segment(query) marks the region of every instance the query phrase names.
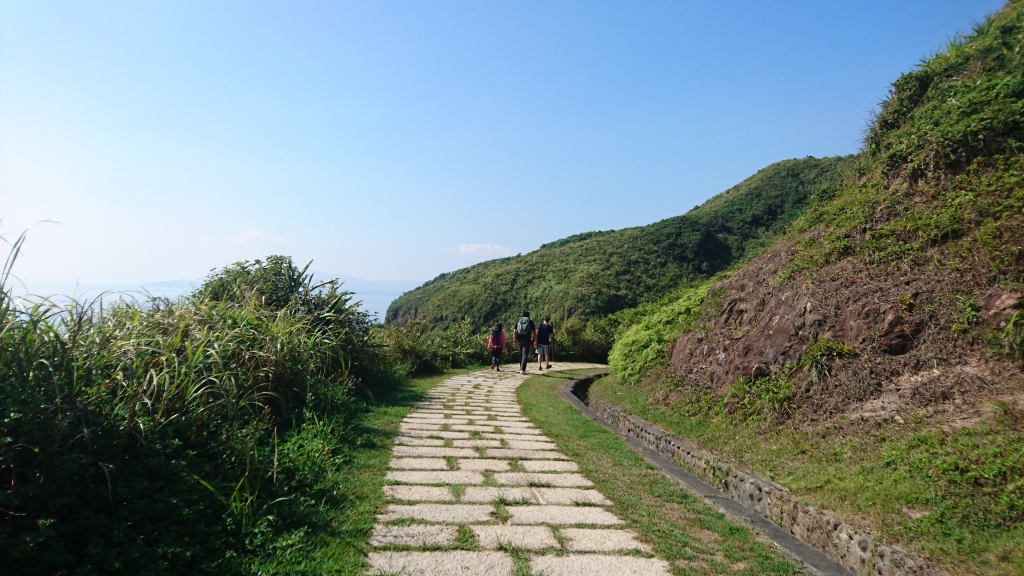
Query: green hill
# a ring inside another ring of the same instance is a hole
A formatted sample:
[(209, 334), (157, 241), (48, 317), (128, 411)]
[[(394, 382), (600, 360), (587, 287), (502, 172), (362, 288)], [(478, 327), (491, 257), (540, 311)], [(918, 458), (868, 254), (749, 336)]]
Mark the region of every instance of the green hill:
[(469, 318), (478, 329), (497, 321), (513, 319), (525, 307), (539, 314), (550, 314), (556, 319), (601, 317), (659, 298), (683, 283), (706, 278), (763, 248), (799, 215), (810, 199), (836, 187), (852, 157), (806, 158), (775, 163), (684, 215), (670, 218), (650, 225), (613, 231), (582, 233), (547, 244), (529, 254), (490, 261), (442, 275), (401, 296), (387, 309), (386, 324), (399, 326), (416, 319), (438, 329)]
[(896, 80), (867, 133), (864, 149), (834, 196), (813, 201), (769, 250), (704, 284), (684, 286), (666, 299), (625, 315), (608, 360), (615, 375), (590, 392), (763, 476), (773, 478), (812, 504), (924, 557), (949, 574), (1024, 574), (1024, 247), (1024, 2), (1017, 0)]

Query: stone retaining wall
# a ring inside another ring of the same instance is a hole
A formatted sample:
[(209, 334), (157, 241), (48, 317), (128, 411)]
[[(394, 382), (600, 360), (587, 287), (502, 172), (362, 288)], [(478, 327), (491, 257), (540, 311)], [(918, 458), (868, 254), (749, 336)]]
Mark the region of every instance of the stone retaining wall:
[[(817, 548), (859, 576), (875, 575), (886, 576), (944, 576), (943, 572), (931, 567), (925, 562), (894, 546), (884, 544), (871, 535), (810, 506), (778, 485), (732, 465), (680, 438), (672, 436), (643, 420), (623, 413), (619, 407), (598, 399), (586, 397), (586, 390), (573, 393), (589, 405), (591, 409), (625, 435), (637, 439), (653, 450), (672, 459), (693, 474), (719, 489), (731, 498), (787, 530), (803, 541)], [(580, 382), (584, 386), (589, 387), (589, 382)]]

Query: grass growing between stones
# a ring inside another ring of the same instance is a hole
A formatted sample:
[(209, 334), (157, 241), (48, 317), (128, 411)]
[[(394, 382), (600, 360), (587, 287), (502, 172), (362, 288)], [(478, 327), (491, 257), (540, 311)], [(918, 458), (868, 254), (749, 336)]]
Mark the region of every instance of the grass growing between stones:
[(272, 561), (254, 568), (251, 573), (302, 575), (306, 574), (361, 575), (369, 568), (364, 558), (369, 549), (367, 543), (378, 513), (383, 511), (385, 500), (383, 489), (394, 437), (397, 433), (399, 424), (424, 394), (445, 379), (479, 370), (475, 367), (449, 370), (441, 374), (414, 378), (407, 385), (384, 397), (361, 417), (357, 425), (363, 432), (364, 441), (360, 449), (354, 450), (345, 470), (348, 477), (346, 484), (348, 505), (340, 508), (335, 517), (324, 524), (328, 527), (308, 540), (306, 545), (275, 556)]
[(1024, 414), (997, 405), (981, 422), (951, 431), (922, 416), (900, 419), (839, 419), (823, 424), (787, 427), (772, 425), (756, 419), (744, 420), (727, 416), (722, 409), (673, 389), (670, 380), (628, 384), (613, 375), (596, 381), (588, 393), (714, 453), (719, 457), (776, 482), (813, 505), (828, 510), (859, 528), (870, 528), (884, 540), (925, 556), (951, 574), (983, 574), (1008, 575), (1024, 573), (1024, 481), (1020, 480), (1024, 464)]
[(568, 380), (577, 376), (575, 372), (558, 372), (531, 377), (516, 390), (525, 413), (549, 437), (557, 443), (560, 450), (579, 465), (581, 473), (594, 482), (596, 488), (615, 504), (610, 510), (625, 521), (628, 528), (636, 532), (641, 540), (651, 545), (655, 554), (667, 560), (676, 575), (744, 574), (794, 575), (798, 570), (768, 544), (760, 540), (747, 528), (731, 521), (705, 504), (645, 461), (617, 436), (595, 424), (562, 399), (558, 393)]

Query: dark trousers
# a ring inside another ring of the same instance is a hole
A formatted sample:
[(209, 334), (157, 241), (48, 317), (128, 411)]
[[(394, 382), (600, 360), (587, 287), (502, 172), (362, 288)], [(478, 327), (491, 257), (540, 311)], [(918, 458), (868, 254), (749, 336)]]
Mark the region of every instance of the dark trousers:
[(524, 341), (518, 341), (518, 345), (520, 353), (520, 370), (525, 371), (527, 367), (529, 360), (529, 355), (530, 349), (532, 345), (532, 341), (528, 340)]
[(492, 349), (492, 357), (491, 364), (495, 365), (496, 367), (500, 367), (502, 356), (502, 349)]

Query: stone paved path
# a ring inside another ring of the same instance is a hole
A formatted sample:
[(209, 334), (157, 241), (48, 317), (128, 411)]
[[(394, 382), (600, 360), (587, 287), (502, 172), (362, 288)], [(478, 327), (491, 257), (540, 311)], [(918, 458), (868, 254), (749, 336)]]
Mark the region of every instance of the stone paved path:
[[(516, 557), (528, 558), (529, 570), (534, 576), (668, 576), (668, 563), (651, 555), (649, 547), (638, 541), (635, 534), (620, 527), (624, 523), (605, 508), (611, 505), (539, 429), (522, 415), (514, 389), (528, 377), (512, 371), (484, 371), (451, 378), (438, 385), (401, 424), (384, 490), (389, 502), (385, 513), (379, 516), (370, 542), (375, 551), (370, 554), (371, 574), (418, 576), (481, 575), (512, 576)], [(558, 363), (556, 370), (593, 367), (597, 365)]]

